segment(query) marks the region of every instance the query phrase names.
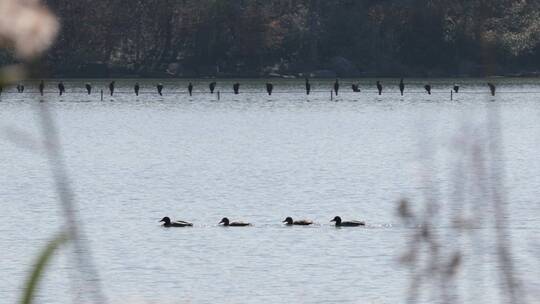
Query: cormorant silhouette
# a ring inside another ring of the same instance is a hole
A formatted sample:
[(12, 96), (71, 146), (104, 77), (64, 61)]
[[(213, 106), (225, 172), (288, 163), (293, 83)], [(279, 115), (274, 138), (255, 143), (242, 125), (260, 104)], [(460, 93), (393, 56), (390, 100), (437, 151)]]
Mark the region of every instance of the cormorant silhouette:
[(268, 95), (272, 95), (273, 88), (273, 84), (269, 83), (266, 83), (266, 88)]
[(453, 89), (455, 93), (458, 93), (460, 88), (460, 86), (456, 84), (454, 84)]
[(209, 87), (211, 94), (214, 94), (214, 91), (216, 86), (216, 82), (211, 82), (209, 85)]
[(337, 97), (339, 89), (340, 84), (339, 86), (339, 81), (337, 78), (334, 84), (334, 91)]
[(311, 85), (308, 78), (306, 78), (305, 81), (306, 94), (309, 95), (311, 90)]
[(162, 95), (163, 85), (160, 83), (158, 83), (156, 87), (157, 87), (158, 94), (161, 96), (164, 96)]
[(431, 85), (427, 84), (424, 86), (424, 87), (428, 94), (431, 95)]
[(378, 82), (377, 80), (376, 84), (379, 96), (380, 95), (382, 95), (383, 86), (382, 85), (379, 80)]
[(239, 89), (240, 85), (239, 83), (235, 83), (234, 85), (233, 83), (233, 88), (234, 94), (239, 94)]
[(44, 94), (44, 91), (45, 85), (43, 80), (41, 80), (39, 86), (39, 91), (41, 96), (45, 95)]
[(352, 87), (353, 92), (359, 92), (361, 91), (358, 84), (354, 84), (353, 82)]
[(404, 95), (405, 83), (404, 85), (403, 78), (400, 79), (399, 87), (401, 95), (402, 96)]
[(136, 83), (134, 86), (134, 91), (137, 97), (139, 94), (140, 87), (139, 83)]
[(492, 83), (488, 83), (488, 85), (490, 89), (491, 95), (494, 96), (495, 96), (496, 88), (496, 86)]
[(191, 82), (188, 84), (188, 91), (190, 96), (192, 96), (193, 86)]
[(63, 83), (64, 82), (61, 82), (58, 84), (59, 94), (61, 97), (65, 91), (65, 87)]
[(88, 95), (90, 95), (92, 90), (92, 87), (90, 83), (86, 83), (85, 85)]
[(113, 82), (110, 82), (109, 86), (110, 96), (113, 96), (115, 87), (115, 81), (111, 81)]

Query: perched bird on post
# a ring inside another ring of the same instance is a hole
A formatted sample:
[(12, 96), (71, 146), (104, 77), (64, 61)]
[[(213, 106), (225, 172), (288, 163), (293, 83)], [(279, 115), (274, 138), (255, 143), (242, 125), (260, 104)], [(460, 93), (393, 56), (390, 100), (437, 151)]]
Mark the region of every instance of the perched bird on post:
[(43, 80), (41, 80), (39, 86), (39, 91), (41, 96), (45, 95), (44, 94), (44, 91), (45, 85)]
[(88, 95), (90, 95), (92, 90), (92, 87), (90, 83), (86, 83), (85, 85)]
[(402, 96), (404, 95), (405, 83), (404, 85), (403, 78), (400, 79), (399, 87), (401, 95)]
[(268, 95), (272, 95), (273, 88), (273, 84), (269, 83), (266, 83), (266, 88)]
[(160, 83), (158, 83), (156, 87), (157, 87), (158, 94), (161, 96), (164, 96), (162, 95), (163, 85)]
[(235, 83), (234, 85), (233, 83), (233, 88), (234, 94), (239, 94), (239, 89), (240, 85), (239, 83)]
[(352, 84), (352, 88), (353, 92), (360, 92), (360, 89), (358, 84)]
[(305, 81), (306, 95), (309, 95), (311, 90), (311, 85), (308, 78), (306, 78)]
[(139, 83), (136, 83), (134, 86), (134, 91), (137, 97), (139, 94), (140, 87)]
[(431, 85), (427, 84), (424, 86), (424, 87), (428, 94), (431, 95)]
[(376, 84), (379, 96), (380, 95), (382, 95), (383, 86), (382, 85), (379, 80), (378, 82), (377, 80)]
[(65, 87), (63, 83), (64, 82), (61, 82), (58, 84), (59, 94), (61, 97), (65, 91)]
[(491, 95), (494, 96), (495, 96), (496, 90), (496, 88), (494, 84), (492, 83), (488, 83), (488, 85), (490, 89)]
[(338, 94), (339, 88), (339, 81), (337, 78), (334, 84), (334, 91), (337, 97)]
[(455, 93), (458, 93), (460, 88), (460, 86), (456, 84), (454, 84), (453, 89)]
[(115, 87), (115, 81), (112, 81), (109, 85), (109, 87), (110, 95), (113, 96)]
[(217, 83), (215, 82), (211, 82), (209, 85), (210, 93), (213, 94), (214, 94), (214, 91)]
[(193, 86), (191, 82), (188, 84), (188, 91), (190, 96), (192, 96)]

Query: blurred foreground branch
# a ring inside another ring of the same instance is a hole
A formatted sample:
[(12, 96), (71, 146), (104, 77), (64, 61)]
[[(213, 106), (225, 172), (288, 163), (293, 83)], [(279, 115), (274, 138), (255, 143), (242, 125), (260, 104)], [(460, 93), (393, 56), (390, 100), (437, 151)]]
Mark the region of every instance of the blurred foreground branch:
[[(407, 243), (408, 248), (401, 260), (411, 271), (408, 303), (418, 303), (427, 290), (432, 294), (428, 302), (447, 303), (465, 303), (459, 291), (468, 288), (475, 298), (471, 301), (475, 303), (485, 299), (482, 293), (482, 274), (476, 273), (476, 268), (472, 270), (470, 286), (464, 286), (465, 280), (461, 280), (460, 273), (465, 269), (464, 264), (474, 265), (481, 268), (486, 262), (487, 255), (492, 254), (495, 260), (491, 270), (499, 276), (499, 298), (502, 303), (520, 304), (525, 302), (526, 297), (517, 276), (509, 238), (507, 204), (504, 191), (504, 156), (498, 103), (487, 103), (487, 120), (481, 127), (475, 128), (465, 124), (456, 138), (456, 160), (452, 165), (451, 189), (452, 194), (446, 203), (437, 198), (438, 191), (433, 164), (429, 164), (423, 173), (425, 193), (424, 213), (414, 212), (410, 202), (406, 200), (399, 201), (398, 214), (406, 226), (414, 228)], [(423, 161), (428, 163), (436, 152), (425, 148), (421, 156)], [(469, 239), (470, 248), (463, 245)], [(486, 251), (493, 248), (493, 252)]]

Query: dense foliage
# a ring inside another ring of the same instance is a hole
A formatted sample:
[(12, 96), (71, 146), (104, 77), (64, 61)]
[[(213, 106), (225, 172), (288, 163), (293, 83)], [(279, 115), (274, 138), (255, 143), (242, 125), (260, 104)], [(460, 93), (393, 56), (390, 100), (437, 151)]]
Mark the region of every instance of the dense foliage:
[(275, 0), (46, 0), (49, 7), (61, 18), (62, 30), (54, 47), (43, 59), (45, 66), (55, 75), (105, 76), (112, 74), (151, 76), (255, 76), (273, 73), (294, 74), (313, 72), (322, 76), (396, 75), (476, 75), (533, 72), (540, 68), (540, 0)]

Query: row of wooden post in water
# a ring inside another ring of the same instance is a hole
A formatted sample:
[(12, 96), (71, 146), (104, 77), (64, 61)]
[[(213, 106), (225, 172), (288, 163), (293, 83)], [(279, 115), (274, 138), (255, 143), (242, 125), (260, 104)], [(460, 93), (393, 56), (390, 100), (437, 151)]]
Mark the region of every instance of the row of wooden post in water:
[[(341, 84), (337, 78), (333, 85), (331, 92), (337, 96), (339, 92)], [(61, 80), (57, 85), (59, 95), (61, 96), (66, 92), (66, 88), (63, 82)], [(305, 79), (305, 91), (308, 96), (312, 92), (312, 87), (309, 79)], [(111, 81), (108, 85), (110, 96), (114, 96), (116, 81)], [(399, 83), (399, 89), (402, 97), (404, 95), (405, 89), (405, 84), (402, 77)], [(271, 83), (266, 83), (266, 92), (271, 96), (275, 86)], [(237, 82), (232, 85), (233, 93), (236, 94), (240, 94), (240, 83)], [(39, 93), (43, 96), (45, 91), (45, 82), (42, 80), (38, 86)], [(157, 93), (161, 96), (163, 96), (164, 85), (161, 83), (156, 84)], [(215, 81), (209, 83), (208, 87), (211, 94), (213, 95), (217, 84)], [(380, 81), (376, 81), (376, 87), (379, 95), (382, 95), (383, 91), (383, 86)], [(496, 86), (492, 83), (487, 83), (492, 96), (495, 96)], [(352, 92), (361, 92), (359, 84), (355, 83), (351, 85)], [(140, 90), (140, 86), (138, 82), (133, 85), (135, 95), (139, 96)], [(190, 82), (188, 83), (187, 91), (191, 97), (193, 93), (194, 85)], [(89, 83), (85, 83), (86, 92), (90, 95), (92, 92), (93, 86)], [(24, 84), (18, 84), (16, 87), (18, 93), (23, 93), (25, 89)], [(427, 94), (431, 95), (432, 86), (430, 84), (426, 84), (424, 88)], [(454, 84), (452, 89), (454, 93), (458, 93), (460, 88), (458, 84)], [(3, 89), (0, 85), (0, 94), (2, 93)], [(103, 90), (100, 91), (103, 95)]]

